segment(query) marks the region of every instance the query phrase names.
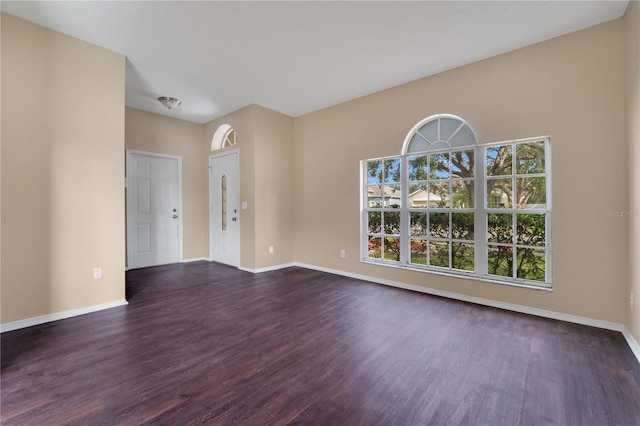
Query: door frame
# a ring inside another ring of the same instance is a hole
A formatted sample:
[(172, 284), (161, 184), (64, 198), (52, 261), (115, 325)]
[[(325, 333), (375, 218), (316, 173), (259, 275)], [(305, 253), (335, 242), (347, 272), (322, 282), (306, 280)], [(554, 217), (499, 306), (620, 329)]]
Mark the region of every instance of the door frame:
[(237, 264), (229, 265), (240, 268), (240, 259), (241, 255), (240, 246), (240, 237), (241, 229), (240, 210), (242, 210), (240, 202), (240, 153), (238, 148), (214, 154), (209, 155), (208, 162), (208, 168), (209, 172), (208, 177), (209, 211), (209, 216), (208, 220), (209, 230), (209, 261), (213, 261), (212, 244), (214, 237), (214, 230), (212, 224), (214, 219), (213, 214), (214, 209), (212, 193), (213, 189), (212, 184), (213, 169), (211, 164), (212, 160), (226, 156), (232, 155), (236, 156), (235, 166), (236, 172), (236, 183), (237, 187), (236, 194), (236, 205), (238, 206), (237, 219), (237, 233), (235, 242), (237, 249)]
[(143, 151), (138, 150), (126, 149), (125, 186), (125, 212), (126, 242), (125, 246), (126, 252), (126, 268), (128, 271), (130, 262), (129, 256), (130, 248), (130, 234), (132, 218), (129, 211), (129, 193), (128, 189), (131, 185), (131, 173), (129, 173), (129, 169), (131, 162), (131, 155), (136, 154), (177, 160), (178, 164), (177, 190), (178, 206), (178, 256), (177, 263), (183, 263), (183, 217), (184, 213), (183, 208), (182, 185), (182, 157), (180, 156)]

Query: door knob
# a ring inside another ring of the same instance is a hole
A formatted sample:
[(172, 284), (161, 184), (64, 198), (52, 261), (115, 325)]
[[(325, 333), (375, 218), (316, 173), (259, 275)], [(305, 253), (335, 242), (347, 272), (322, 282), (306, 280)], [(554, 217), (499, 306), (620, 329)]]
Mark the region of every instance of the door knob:
[(178, 218), (178, 215), (174, 214), (172, 217), (175, 219), (176, 218)]

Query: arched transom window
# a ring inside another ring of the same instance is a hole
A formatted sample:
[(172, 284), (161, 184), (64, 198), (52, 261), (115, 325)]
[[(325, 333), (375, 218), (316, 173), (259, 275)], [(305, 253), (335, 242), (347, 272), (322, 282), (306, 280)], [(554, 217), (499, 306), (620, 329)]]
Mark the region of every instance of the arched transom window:
[(211, 147), (211, 151), (213, 151), (230, 146), (236, 145), (237, 142), (236, 137), (236, 133), (234, 129), (228, 124), (221, 124), (217, 129), (212, 139)]
[(415, 152), (432, 151), (440, 149), (448, 149), (457, 147), (474, 146), (478, 143), (474, 132), (470, 126), (462, 119), (456, 116), (448, 114), (439, 114), (425, 119), (418, 123), (409, 133), (405, 139), (402, 150), (403, 155)]
[(461, 118), (450, 114), (440, 114), (423, 119), (411, 129), (405, 138), (400, 156), (363, 160), (362, 261), (520, 285), (550, 288), (551, 284), (550, 253), (550, 176), (549, 169), (550, 141), (548, 137), (532, 138), (478, 145), (475, 133), (469, 124)]

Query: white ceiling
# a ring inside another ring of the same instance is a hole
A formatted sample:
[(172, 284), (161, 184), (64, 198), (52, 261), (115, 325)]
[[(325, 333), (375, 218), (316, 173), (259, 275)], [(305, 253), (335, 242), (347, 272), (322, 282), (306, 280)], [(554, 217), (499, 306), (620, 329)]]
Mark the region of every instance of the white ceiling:
[[(358, 1), (348, 2), (304, 1), (294, 2), (142, 1), (82, 2), (48, 1), (43, 2), (2, 0), (1, 11), (126, 55), (126, 106), (200, 123), (205, 122), (253, 103), (293, 116), (297, 116), (378, 91), (620, 17), (624, 13), (629, 1), (474, 1), (468, 2), (446, 1)], [(156, 101), (157, 96), (179, 97), (184, 103), (170, 112)]]

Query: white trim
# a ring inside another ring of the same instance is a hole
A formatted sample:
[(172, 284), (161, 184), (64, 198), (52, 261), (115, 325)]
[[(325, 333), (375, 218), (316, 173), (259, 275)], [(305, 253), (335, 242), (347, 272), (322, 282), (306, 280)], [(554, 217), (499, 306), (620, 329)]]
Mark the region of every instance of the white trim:
[(194, 258), (184, 259), (183, 258), (182, 263), (187, 263), (201, 261), (210, 261), (210, 259), (205, 257), (200, 257), (198, 258)]
[(166, 154), (154, 152), (145, 151), (128, 149), (126, 151), (129, 153), (134, 154), (152, 156), (170, 159), (180, 159), (183, 157), (176, 155)]
[(89, 306), (82, 308), (59, 312), (25, 319), (2, 324), (0, 324), (0, 333), (11, 331), (55, 321), (82, 315), (128, 304), (126, 300), (122, 299), (117, 301), (109, 302), (101, 304)]
[(626, 326), (623, 326), (622, 333), (626, 340), (630, 348), (640, 363), (640, 346), (636, 340), (634, 338)]
[(639, 363), (640, 363), (640, 347), (624, 324), (605, 321), (585, 317), (562, 313), (515, 304), (503, 302), (436, 289), (404, 283), (396, 281), (342, 271), (303, 263), (294, 262), (294, 266), (310, 269), (380, 284), (448, 298), (511, 311), (578, 324), (609, 330), (621, 332)]
[[(303, 265), (293, 262), (290, 263), (275, 265), (262, 268), (254, 269), (243, 267), (242, 266), (238, 267), (239, 270), (256, 274), (278, 270), (292, 267), (299, 266), (306, 267)], [(315, 269), (310, 267), (307, 269)]]

